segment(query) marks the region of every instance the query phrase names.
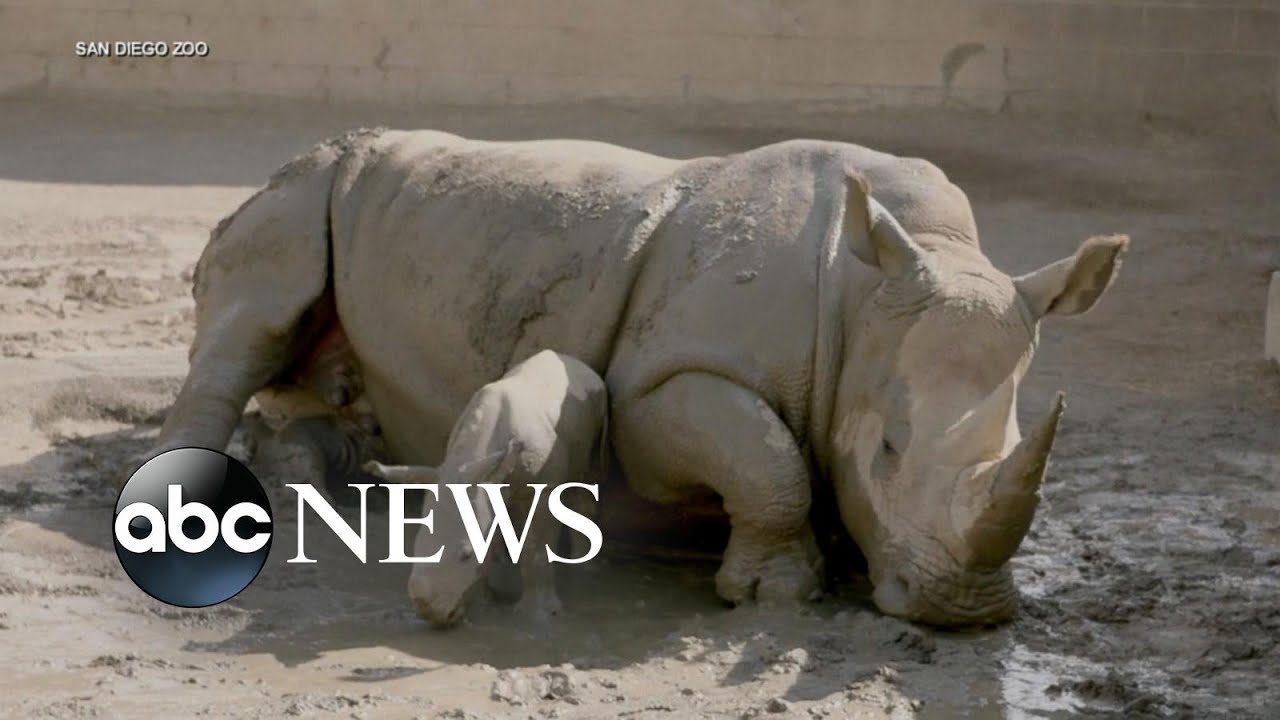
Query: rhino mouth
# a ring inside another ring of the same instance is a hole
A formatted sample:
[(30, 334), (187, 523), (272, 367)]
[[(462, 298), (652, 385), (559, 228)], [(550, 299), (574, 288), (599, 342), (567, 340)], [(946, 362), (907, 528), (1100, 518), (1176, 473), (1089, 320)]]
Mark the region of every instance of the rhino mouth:
[(415, 598), (414, 603), (417, 614), (423, 619), (439, 627), (451, 627), (458, 624), (465, 614), (465, 606), (459, 605), (447, 610), (438, 609), (428, 601)]
[(1007, 565), (991, 569), (962, 567), (950, 558), (942, 547), (936, 547), (930, 542), (929, 547), (910, 553), (896, 552), (894, 561), (872, 575), (874, 589), (871, 600), (886, 614), (919, 623), (941, 627), (968, 627), (998, 624), (1010, 620), (1019, 606), (1019, 596), (1014, 583), (1011, 568)]
[(966, 572), (959, 576), (921, 578), (915, 575), (896, 571), (875, 586), (873, 600), (879, 609), (887, 614), (923, 624), (941, 627), (968, 627), (998, 624), (1010, 620), (1019, 606), (1019, 599), (1009, 571), (1005, 569), (978, 574)]

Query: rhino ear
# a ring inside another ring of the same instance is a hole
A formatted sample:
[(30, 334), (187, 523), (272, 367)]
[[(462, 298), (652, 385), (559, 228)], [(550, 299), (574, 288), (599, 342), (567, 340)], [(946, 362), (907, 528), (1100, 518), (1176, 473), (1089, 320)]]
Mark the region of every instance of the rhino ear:
[(843, 229), (846, 243), (855, 256), (868, 265), (878, 268), (889, 277), (898, 277), (915, 273), (928, 266), (927, 254), (885, 208), (871, 196), (869, 185), (861, 174), (851, 173), (846, 176), (846, 203)]
[(1087, 311), (1095, 304), (1112, 281), (1120, 265), (1120, 258), (1128, 243), (1128, 237), (1123, 235), (1093, 237), (1083, 243), (1074, 255), (1017, 278), (1013, 282), (1037, 318), (1050, 314), (1075, 315)]

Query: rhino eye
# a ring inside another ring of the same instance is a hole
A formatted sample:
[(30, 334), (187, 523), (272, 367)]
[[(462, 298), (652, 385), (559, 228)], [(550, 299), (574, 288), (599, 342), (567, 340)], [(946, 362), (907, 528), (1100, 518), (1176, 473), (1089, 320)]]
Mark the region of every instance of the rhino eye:
[(461, 561), (467, 561), (471, 560), (474, 556), (473, 550), (469, 547), (463, 547), (460, 551), (459, 556)]
[(882, 451), (888, 454), (898, 454), (894, 446), (890, 440), (887, 437), (882, 440)]

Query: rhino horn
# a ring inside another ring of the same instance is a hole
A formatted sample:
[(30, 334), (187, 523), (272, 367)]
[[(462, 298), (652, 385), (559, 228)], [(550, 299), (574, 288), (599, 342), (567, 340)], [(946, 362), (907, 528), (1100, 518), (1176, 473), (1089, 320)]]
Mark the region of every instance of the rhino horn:
[(1062, 412), (1065, 406), (1064, 397), (1060, 391), (1049, 411), (1029, 435), (1020, 442), (1001, 460), (982, 470), (970, 486), (978, 503), (977, 512), (969, 513), (966, 527), (956, 527), (968, 550), (971, 564), (983, 568), (998, 568), (1012, 557), (1031, 525), (1039, 500), (1039, 491)]

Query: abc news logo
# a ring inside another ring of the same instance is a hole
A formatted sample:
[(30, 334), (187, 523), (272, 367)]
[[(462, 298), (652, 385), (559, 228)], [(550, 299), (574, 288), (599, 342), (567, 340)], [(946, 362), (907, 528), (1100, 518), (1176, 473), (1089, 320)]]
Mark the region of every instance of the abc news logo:
[[(272, 546), (274, 517), (266, 494), (258, 480), (242, 463), (223, 453), (204, 448), (191, 447), (166, 451), (146, 462), (129, 479), (118, 497), (112, 529), (117, 556), (130, 579), (147, 594), (167, 604), (189, 608), (207, 607), (231, 599), (255, 580), (265, 564)], [(496, 535), (501, 534), (510, 556), (518, 562), (544, 485), (531, 485), (536, 494), (522, 533), (517, 532), (500, 493), (505, 484), (481, 484), (494, 514), (486, 534), (468, 498), (469, 485), (447, 484), (478, 560), (483, 562)], [(367, 562), (366, 492), (373, 484), (350, 485), (361, 493), (360, 531), (347, 524), (315, 488), (306, 484), (287, 484), (298, 496), (297, 553), (288, 563), (315, 563), (304, 552), (303, 513), (308, 505), (361, 562)], [(440, 498), (438, 486), (382, 484), (389, 491), (389, 553), (380, 563), (438, 563), (444, 549), (427, 558), (404, 555), (405, 528), (413, 523), (433, 532), (433, 510), (420, 519), (405, 516), (405, 495), (409, 487), (423, 489)], [(598, 555), (603, 541), (595, 522), (565, 506), (559, 492), (570, 486), (585, 487), (598, 499), (596, 486), (571, 483), (557, 488), (550, 495), (548, 510), (559, 521), (588, 537), (590, 548), (581, 558), (569, 559), (551, 555), (551, 561), (578, 565)]]

